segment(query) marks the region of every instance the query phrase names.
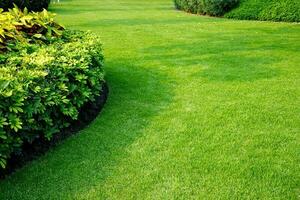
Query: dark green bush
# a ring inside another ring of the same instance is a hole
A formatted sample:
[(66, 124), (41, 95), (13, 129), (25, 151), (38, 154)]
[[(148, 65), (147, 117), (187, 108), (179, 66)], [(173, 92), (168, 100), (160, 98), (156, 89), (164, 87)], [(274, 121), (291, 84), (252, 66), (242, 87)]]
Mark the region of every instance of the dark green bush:
[(201, 14), (215, 16), (221, 16), (223, 15), (234, 7), (238, 4), (238, 0), (174, 0), (176, 8), (188, 12), (196, 14)]
[(13, 4), (17, 5), (18, 7), (23, 9), (24, 8), (26, 7), (28, 10), (33, 11), (42, 11), (44, 7), (46, 9), (47, 9), (50, 3), (50, 0), (0, 0), (0, 8), (2, 8), (5, 10), (7, 10), (9, 8), (13, 8), (14, 6)]
[(20, 151), (23, 143), (30, 143), (39, 138), (45, 138), (50, 139), (62, 129), (69, 126), (71, 122), (77, 119), (81, 107), (87, 102), (93, 101), (101, 92), (102, 85), (104, 81), (104, 74), (102, 68), (102, 63), (103, 59), (101, 46), (98, 37), (88, 32), (63, 31), (61, 36), (47, 39), (42, 33), (39, 37), (45, 37), (44, 40), (38, 40), (28, 39), (27, 34), (23, 34), (26, 38), (23, 42), (16, 41), (13, 48), (4, 52), (0, 53), (0, 167), (4, 167), (11, 154)]
[(235, 9), (224, 15), (226, 16), (224, 17), (237, 19), (254, 20), (262, 20), (279, 21), (296, 22), (300, 22), (300, 0), (241, 0), (240, 5)]

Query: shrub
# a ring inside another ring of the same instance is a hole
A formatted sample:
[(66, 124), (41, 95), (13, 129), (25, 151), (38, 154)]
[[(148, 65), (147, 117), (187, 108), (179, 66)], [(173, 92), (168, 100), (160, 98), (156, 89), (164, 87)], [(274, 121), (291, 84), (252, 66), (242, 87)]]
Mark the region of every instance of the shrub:
[(225, 14), (225, 13), (229, 11), (235, 6), (238, 4), (238, 0), (203, 0), (204, 9), (204, 13), (209, 15), (216, 16), (221, 16)]
[(50, 3), (50, 0), (1, 0), (0, 3), (0, 8), (4, 8), (2, 9), (7, 10), (10, 8), (13, 8), (14, 6), (13, 4), (17, 5), (18, 7), (23, 9), (26, 7), (28, 10), (33, 11), (42, 11), (44, 8), (47, 9)]
[(238, 19), (255, 20), (262, 20), (279, 21), (296, 22), (300, 22), (300, 0), (242, 0), (239, 6), (231, 11), (224, 16), (230, 18)]
[[(86, 102), (93, 101), (101, 92), (102, 85), (104, 81), (104, 73), (102, 69), (102, 63), (103, 59), (101, 47), (99, 40), (96, 36), (88, 32), (62, 31), (61, 36), (47, 40), (44, 32), (39, 33), (41, 37), (45, 37), (45, 40), (28, 39), (28, 33), (21, 28), (16, 34), (25, 36), (25, 40), (21, 42), (14, 40), (14, 48), (0, 53), (0, 166), (4, 167), (11, 154), (20, 151), (23, 143), (32, 142), (39, 138), (45, 138), (50, 139), (62, 129), (69, 126), (72, 121), (77, 119), (79, 110)], [(13, 33), (17, 30), (13, 29)]]
[(182, 10), (196, 14), (201, 14), (215, 16), (221, 16), (223, 15), (230, 10), (235, 6), (238, 4), (238, 0), (175, 0), (175, 4), (176, 8)]

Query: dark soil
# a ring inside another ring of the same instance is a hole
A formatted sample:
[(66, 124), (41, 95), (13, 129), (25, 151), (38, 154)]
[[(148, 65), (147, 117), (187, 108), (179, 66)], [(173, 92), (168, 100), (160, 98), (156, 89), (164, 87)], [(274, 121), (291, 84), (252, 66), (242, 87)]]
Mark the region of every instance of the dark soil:
[(108, 87), (105, 82), (102, 87), (101, 95), (96, 98), (94, 102), (88, 102), (80, 109), (80, 113), (78, 119), (79, 120), (74, 121), (70, 126), (54, 136), (50, 141), (43, 137), (37, 139), (31, 143), (25, 143), (23, 144), (21, 152), (12, 154), (10, 159), (8, 161), (6, 169), (0, 169), (0, 179), (4, 178), (18, 169), (22, 167), (27, 163), (43, 155), (51, 148), (55, 146), (68, 137), (72, 135), (77, 133), (91, 123), (98, 115), (101, 111), (105, 104), (108, 96), (109, 91)]

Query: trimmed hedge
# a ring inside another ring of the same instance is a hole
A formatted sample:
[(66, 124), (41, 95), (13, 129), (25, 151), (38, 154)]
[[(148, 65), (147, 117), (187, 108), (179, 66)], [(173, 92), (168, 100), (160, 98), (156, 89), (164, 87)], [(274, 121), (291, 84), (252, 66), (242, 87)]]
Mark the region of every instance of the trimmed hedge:
[(300, 0), (241, 0), (239, 7), (226, 14), (225, 17), (230, 18), (246, 20), (260, 20), (279, 21), (296, 22), (300, 22)]
[(214, 16), (222, 16), (227, 12), (237, 5), (239, 0), (174, 0), (176, 8), (180, 10), (183, 10), (194, 14), (198, 14)]
[(2, 9), (7, 10), (10, 8), (13, 8), (14, 6), (13, 4), (17, 5), (18, 7), (23, 9), (26, 7), (28, 10), (33, 11), (42, 11), (44, 8), (47, 9), (50, 3), (50, 0), (0, 0), (0, 8), (4, 8)]
[[(0, 167), (4, 168), (11, 154), (20, 152), (23, 143), (30, 143), (40, 138), (46, 138), (49, 140), (63, 129), (69, 126), (72, 122), (78, 118), (79, 111), (85, 103), (94, 101), (96, 97), (100, 95), (102, 86), (104, 82), (103, 61), (102, 48), (98, 37), (89, 32), (67, 31), (62, 31), (61, 35), (49, 35), (49, 37), (40, 33), (37, 37), (34, 32), (37, 26), (33, 25), (33, 30), (22, 34), (25, 29), (17, 28), (18, 38), (10, 37), (8, 44), (12, 44), (13, 48), (9, 48), (0, 54)], [(25, 36), (24, 40), (18, 41), (20, 35)]]

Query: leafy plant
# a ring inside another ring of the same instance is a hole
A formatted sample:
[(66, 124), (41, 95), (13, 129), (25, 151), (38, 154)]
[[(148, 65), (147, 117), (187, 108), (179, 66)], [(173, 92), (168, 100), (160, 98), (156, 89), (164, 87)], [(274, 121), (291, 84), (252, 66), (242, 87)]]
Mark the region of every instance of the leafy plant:
[(54, 20), (55, 14), (53, 14), (44, 9), (42, 12), (29, 12), (25, 7), (24, 11), (20, 10), (18, 7), (14, 7), (7, 12), (3, 12), (3, 9), (0, 9), (0, 51), (8, 50), (15, 45), (16, 42), (33, 42), (37, 42), (37, 40), (43, 40), (43, 42), (50, 42), (55, 39), (61, 37), (64, 27), (58, 23)]
[(8, 40), (13, 39), (17, 39), (16, 36), (16, 27), (13, 25), (12, 20), (13, 17), (7, 13), (3, 13), (3, 9), (0, 8), (0, 51), (6, 48), (7, 44), (8, 44)]

